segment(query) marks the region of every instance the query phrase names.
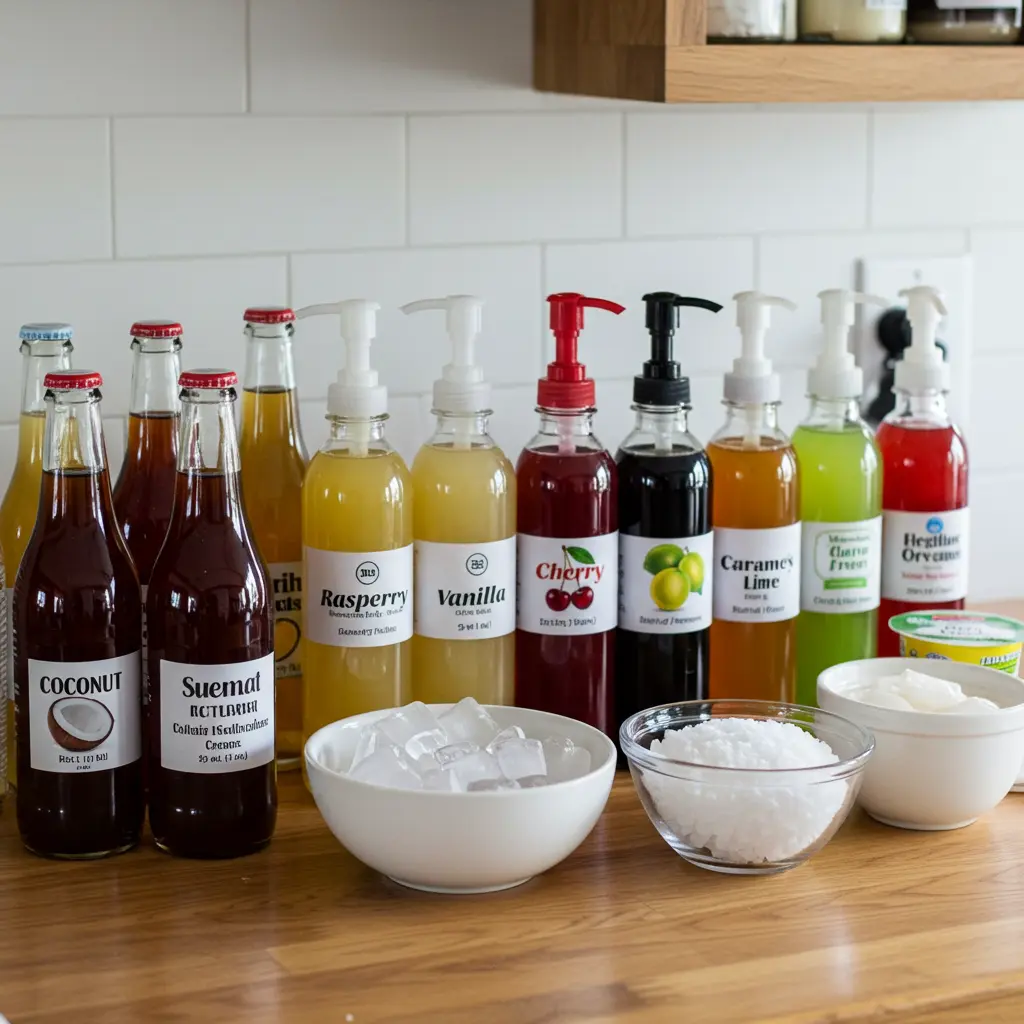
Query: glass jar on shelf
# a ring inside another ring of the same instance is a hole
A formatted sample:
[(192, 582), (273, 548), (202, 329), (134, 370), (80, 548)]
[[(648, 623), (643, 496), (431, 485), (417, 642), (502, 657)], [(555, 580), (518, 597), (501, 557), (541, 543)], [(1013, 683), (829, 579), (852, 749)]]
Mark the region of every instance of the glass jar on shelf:
[(997, 44), (1016, 44), (1020, 38), (1021, 20), (1021, 2), (995, 2), (991, 0), (909, 0), (907, 37), (908, 41), (930, 44), (961, 44), (974, 45)]
[(707, 0), (707, 34), (709, 43), (747, 43), (792, 41), (796, 39), (796, 0)]
[(800, 0), (799, 13), (799, 33), (801, 41), (816, 43), (856, 43), (873, 44), (902, 42), (906, 32), (906, 18), (907, 0)]

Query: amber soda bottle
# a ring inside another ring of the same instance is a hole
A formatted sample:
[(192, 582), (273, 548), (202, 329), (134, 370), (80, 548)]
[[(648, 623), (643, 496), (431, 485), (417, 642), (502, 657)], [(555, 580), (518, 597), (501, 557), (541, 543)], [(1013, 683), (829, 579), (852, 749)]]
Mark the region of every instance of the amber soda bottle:
[(62, 858), (93, 858), (124, 851), (138, 843), (144, 812), (141, 769), (141, 595), (135, 570), (113, 511), (100, 412), (102, 377), (95, 372), (62, 370), (45, 375), (46, 416), (42, 483), (36, 524), (21, 563), (14, 592), (14, 627), (18, 772), (17, 821), (24, 844), (35, 853)]
[(224, 370), (197, 370), (181, 374), (182, 425), (174, 503), (167, 538), (153, 569), (147, 599), (150, 700), (147, 711), (150, 824), (157, 846), (173, 854), (198, 857), (230, 857), (254, 852), (268, 844), (275, 826), (277, 806), (275, 751), (275, 675), (272, 601), (266, 569), (253, 541), (241, 491), (238, 448), (233, 407), (236, 400), (237, 374)]
[(247, 345), (240, 432), (241, 480), (246, 509), (259, 552), (267, 564), (274, 602), (276, 678), (276, 754), (279, 768), (298, 768), (302, 750), (302, 656), (301, 634), (303, 587), (302, 560), (302, 486), (308, 458), (301, 430), (292, 349), (294, 313), (291, 309), (274, 307), (250, 307), (244, 314)]

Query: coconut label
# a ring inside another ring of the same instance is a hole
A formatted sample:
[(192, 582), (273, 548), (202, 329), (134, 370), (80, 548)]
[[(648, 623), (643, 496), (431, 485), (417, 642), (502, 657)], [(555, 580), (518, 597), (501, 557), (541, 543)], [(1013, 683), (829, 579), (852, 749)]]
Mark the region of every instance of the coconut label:
[(161, 765), (169, 770), (197, 774), (215, 774), (239, 771), (265, 765), (274, 759), (275, 707), (275, 657), (270, 655), (243, 663), (195, 665), (164, 660), (160, 662), (160, 692)]
[(662, 539), (619, 534), (619, 627), (633, 632), (675, 634), (695, 632), (709, 627), (712, 620), (713, 533), (684, 538)]
[(110, 659), (86, 662), (57, 662), (28, 659), (30, 763), (33, 769), (61, 773), (79, 773), (109, 770), (137, 761), (141, 755), (141, 653), (137, 651), (132, 654)]

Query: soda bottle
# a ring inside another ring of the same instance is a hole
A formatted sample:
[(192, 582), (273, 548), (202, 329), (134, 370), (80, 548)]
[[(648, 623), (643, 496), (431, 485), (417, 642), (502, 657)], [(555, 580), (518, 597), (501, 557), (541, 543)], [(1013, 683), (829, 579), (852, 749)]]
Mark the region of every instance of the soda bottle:
[(39, 506), (43, 456), (44, 418), (44, 377), (48, 371), (70, 368), (73, 328), (66, 323), (30, 323), (22, 326), (20, 333), (22, 364), (22, 395), (16, 463), (0, 509), (0, 546), (5, 573), (7, 692), (7, 776), (11, 787), (16, 784), (14, 667), (13, 662), (13, 587), (24, 550), (34, 527)]
[(239, 458), (233, 406), (237, 398), (237, 374), (226, 370), (197, 370), (181, 374), (182, 424), (174, 502), (168, 533), (151, 575), (147, 601), (150, 702), (147, 707), (148, 766), (150, 825), (157, 845), (171, 854), (200, 857), (232, 857), (256, 851), (269, 843), (276, 822), (277, 796), (274, 754), (275, 686), (273, 619), (267, 572), (252, 539), (240, 485)]
[(63, 370), (49, 373), (44, 378), (46, 414), (42, 483), (37, 522), (23, 557), (14, 592), (14, 625), (18, 775), (17, 822), (25, 847), (38, 854), (67, 858), (93, 858), (127, 850), (138, 843), (144, 812), (141, 771), (141, 597), (137, 576), (113, 511), (100, 412), (102, 378), (96, 372)]
[(276, 753), (279, 767), (298, 768), (302, 747), (302, 671), (301, 648), (302, 570), (301, 491), (308, 458), (301, 431), (292, 352), (294, 312), (289, 308), (249, 308), (244, 313), (247, 347), (240, 434), (241, 480), (246, 509), (259, 551), (267, 563), (273, 595), (275, 618), (276, 700)]

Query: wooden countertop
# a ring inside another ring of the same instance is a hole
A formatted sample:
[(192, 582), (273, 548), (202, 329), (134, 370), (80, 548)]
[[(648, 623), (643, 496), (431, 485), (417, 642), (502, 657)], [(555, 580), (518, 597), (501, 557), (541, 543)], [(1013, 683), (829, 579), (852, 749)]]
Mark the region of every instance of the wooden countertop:
[(856, 811), (836, 838), (808, 864), (781, 875), (763, 878), (721, 876), (689, 866), (667, 847), (646, 818), (626, 774), (617, 778), (607, 811), (586, 843), (562, 865), (517, 889), (487, 896), (445, 897), (407, 891), (365, 868), (335, 842), (295, 774), (282, 777), (282, 811), (275, 840), (264, 854), (228, 862), (189, 862), (160, 855), (150, 844), (122, 857), (96, 863), (58, 863), (38, 859), (22, 851), (9, 805), (0, 819), (0, 1011), (13, 1024), (159, 1024), (188, 1021), (280, 1024), (438, 1021), (447, 1024), (533, 1024), (561, 1022), (724, 1024), (894, 1021), (928, 1024), (976, 1024), (1024, 1020), (1024, 795), (1010, 795), (993, 813), (966, 829), (944, 833), (917, 833), (883, 827)]

